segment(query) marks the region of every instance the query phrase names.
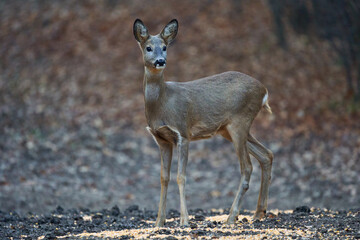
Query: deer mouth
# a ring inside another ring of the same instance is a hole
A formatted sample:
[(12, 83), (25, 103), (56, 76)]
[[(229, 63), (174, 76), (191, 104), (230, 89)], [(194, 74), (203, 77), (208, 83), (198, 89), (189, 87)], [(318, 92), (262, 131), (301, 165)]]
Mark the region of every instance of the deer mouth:
[(164, 69), (166, 64), (162, 64), (164, 65), (156, 65), (155, 68), (158, 69)]
[(165, 68), (166, 64), (166, 63), (163, 59), (162, 61), (160, 60), (156, 60), (154, 64), (154, 67), (158, 69), (162, 69)]

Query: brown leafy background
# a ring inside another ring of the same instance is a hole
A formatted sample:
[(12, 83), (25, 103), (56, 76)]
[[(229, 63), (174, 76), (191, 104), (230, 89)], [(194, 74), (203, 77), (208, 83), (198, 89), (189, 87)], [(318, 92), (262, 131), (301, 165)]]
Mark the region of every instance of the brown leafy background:
[[(0, 1), (0, 210), (44, 212), (61, 204), (64, 208), (83, 207), (99, 209), (118, 205), (121, 209), (136, 203), (142, 208), (156, 209), (160, 191), (160, 164), (157, 148), (146, 131), (142, 86), (143, 68), (141, 54), (132, 34), (132, 24), (136, 18), (142, 18), (152, 34), (157, 34), (168, 21), (176, 17), (180, 24), (179, 34), (169, 50), (166, 78), (171, 81), (186, 81), (230, 70), (241, 71), (262, 81), (268, 87), (273, 116), (261, 111), (252, 128), (254, 135), (274, 152), (273, 176), (268, 207), (286, 209), (301, 205), (341, 209), (360, 206), (360, 129), (359, 112), (353, 102), (346, 98), (344, 71), (328, 42), (296, 34), (287, 28), (288, 49), (284, 50), (277, 45), (273, 27), (272, 16), (266, 1), (142, 1), (138, 0), (68, 1), (40, 1)], [(223, 208), (230, 207), (240, 179), (239, 164), (231, 144), (219, 137), (209, 140), (191, 143), (187, 180), (188, 208)], [(260, 166), (254, 160), (254, 172), (244, 205), (248, 209), (255, 209), (260, 179)], [(175, 155), (168, 197), (168, 208), (179, 208), (178, 191), (175, 179), (177, 162)]]

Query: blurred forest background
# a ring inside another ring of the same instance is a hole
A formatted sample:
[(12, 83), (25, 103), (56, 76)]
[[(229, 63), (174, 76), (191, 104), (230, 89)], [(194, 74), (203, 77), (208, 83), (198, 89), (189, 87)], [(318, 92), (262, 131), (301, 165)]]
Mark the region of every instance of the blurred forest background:
[[(30, 211), (41, 213), (53, 209), (58, 205), (67, 208), (78, 207), (100, 209), (118, 205), (121, 209), (136, 204), (143, 208), (156, 210), (160, 192), (160, 161), (157, 147), (145, 129), (146, 125), (142, 88), (143, 68), (141, 53), (132, 34), (132, 25), (136, 18), (142, 19), (152, 34), (157, 34), (172, 18), (177, 18), (180, 26), (177, 38), (168, 51), (168, 61), (165, 77), (171, 81), (187, 81), (230, 70), (240, 71), (258, 79), (268, 87), (273, 114), (260, 113), (251, 129), (254, 135), (274, 152), (273, 175), (268, 208), (290, 209), (299, 205), (343, 209), (360, 206), (360, 123), (359, 118), (360, 70), (359, 39), (359, 1), (232, 0), (220, 1), (161, 0), (149, 1), (132, 0), (40, 1), (1, 0), (0, 5), (0, 210), (24, 212)], [(191, 143), (186, 192), (189, 208), (230, 208), (240, 179), (239, 164), (231, 144), (220, 137)], [(244, 205), (246, 209), (255, 209), (260, 181), (260, 167), (254, 160), (254, 171)], [(180, 207), (175, 175), (177, 164), (175, 155), (168, 197), (168, 209)]]

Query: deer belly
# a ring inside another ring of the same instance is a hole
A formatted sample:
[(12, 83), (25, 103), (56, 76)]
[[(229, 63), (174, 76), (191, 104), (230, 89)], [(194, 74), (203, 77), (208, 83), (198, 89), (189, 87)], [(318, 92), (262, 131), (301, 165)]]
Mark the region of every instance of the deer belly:
[(191, 127), (190, 132), (190, 136), (191, 140), (197, 140), (210, 138), (217, 134), (217, 133), (221, 126), (215, 125), (217, 126), (210, 126), (202, 122), (198, 122)]

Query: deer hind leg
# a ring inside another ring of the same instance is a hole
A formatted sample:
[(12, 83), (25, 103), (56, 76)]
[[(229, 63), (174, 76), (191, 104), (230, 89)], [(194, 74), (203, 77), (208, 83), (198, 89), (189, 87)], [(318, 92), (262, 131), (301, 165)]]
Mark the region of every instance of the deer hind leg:
[(255, 211), (254, 219), (260, 219), (264, 218), (266, 214), (268, 194), (269, 192), (269, 187), (271, 179), (271, 171), (273, 158), (273, 154), (270, 150), (266, 148), (249, 133), (247, 141), (247, 146), (250, 153), (252, 155), (259, 161), (261, 168), (261, 183), (259, 195), (256, 212)]
[(240, 181), (239, 188), (236, 195), (230, 210), (229, 216), (227, 220), (227, 224), (233, 224), (238, 215), (240, 211), (241, 205), (243, 201), (245, 193), (246, 193), (249, 187), (250, 178), (252, 173), (252, 166), (246, 144), (247, 140), (248, 128), (240, 127), (241, 125), (237, 126), (229, 126), (227, 129), (233, 143), (240, 162), (241, 177)]

